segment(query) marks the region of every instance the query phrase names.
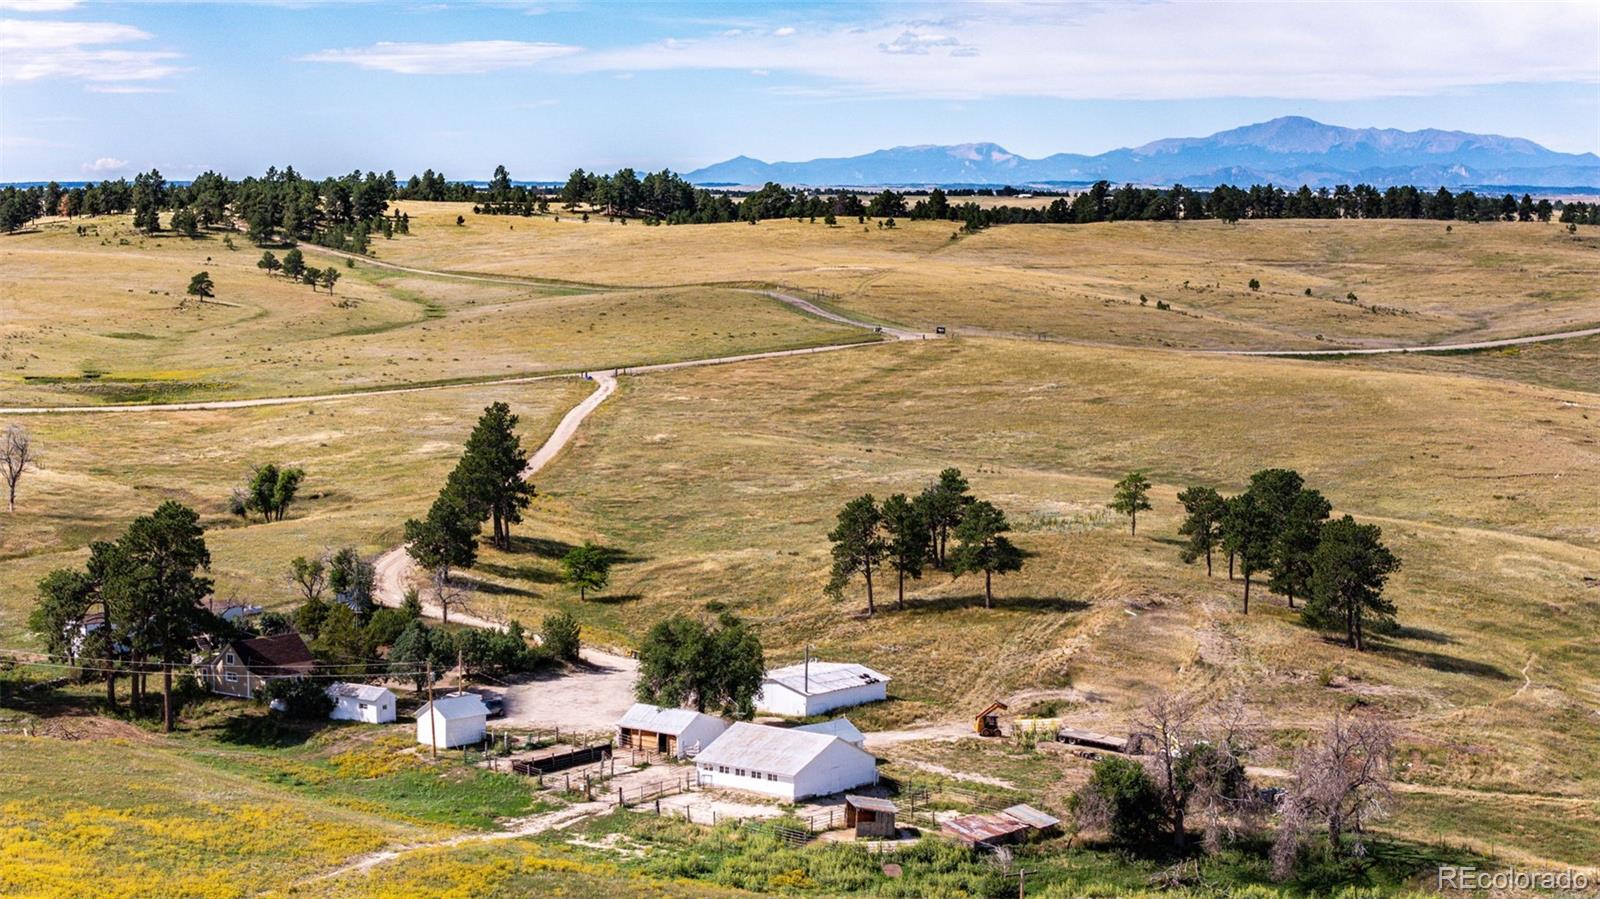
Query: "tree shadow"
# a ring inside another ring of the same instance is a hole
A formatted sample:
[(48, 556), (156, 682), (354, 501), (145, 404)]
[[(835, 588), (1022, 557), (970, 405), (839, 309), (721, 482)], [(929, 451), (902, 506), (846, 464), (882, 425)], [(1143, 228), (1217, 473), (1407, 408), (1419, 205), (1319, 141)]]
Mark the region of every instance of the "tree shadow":
[(324, 722), (299, 721), (268, 714), (241, 714), (231, 716), (219, 725), (209, 725), (196, 729), (223, 743), (256, 748), (286, 748), (304, 744), (324, 727)]
[[(511, 552), (516, 553), (525, 553), (548, 559), (559, 560), (578, 545), (555, 539), (513, 535), (511, 542)], [(648, 561), (649, 557), (636, 554), (611, 546), (599, 547), (611, 564), (627, 564)]]
[(480, 561), (474, 565), (474, 570), (479, 571), (502, 578), (524, 581), (539, 584), (559, 584), (562, 578), (555, 572), (536, 567), (484, 562)]
[(1454, 638), (1441, 632), (1428, 629), (1410, 626), (1399, 626), (1391, 633), (1394, 638), (1408, 639), (1442, 645), (1451, 645), (1459, 642)]
[(1437, 652), (1408, 649), (1374, 641), (1371, 645), (1373, 651), (1398, 660), (1425, 667), (1444, 673), (1463, 674), (1500, 681), (1509, 681), (1514, 678), (1496, 666)]
[(643, 594), (637, 593), (622, 593), (618, 594), (590, 594), (585, 602), (606, 605), (619, 605), (637, 601), (643, 599)]
[[(1087, 610), (1091, 605), (1086, 601), (1061, 597), (1027, 596), (1013, 596), (1000, 594), (995, 596), (992, 611), (1018, 610), (1027, 611), (1075, 612)], [(903, 614), (918, 615), (943, 613), (959, 609), (983, 608), (984, 598), (982, 594), (943, 596), (927, 598), (908, 598)], [(885, 611), (896, 612), (893, 598), (878, 603), (880, 613)]]
[[(539, 594), (525, 588), (480, 579), (461, 574), (452, 574), (452, 582), (458, 587), (467, 589), (474, 593), (491, 596), (519, 596), (533, 598)], [(424, 590), (424, 599), (429, 598)]]

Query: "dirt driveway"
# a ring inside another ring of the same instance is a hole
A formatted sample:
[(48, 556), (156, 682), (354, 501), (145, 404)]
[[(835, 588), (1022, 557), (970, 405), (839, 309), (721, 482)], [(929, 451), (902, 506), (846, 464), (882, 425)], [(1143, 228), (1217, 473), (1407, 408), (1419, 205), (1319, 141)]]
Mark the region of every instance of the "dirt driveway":
[(612, 733), (622, 715), (634, 702), (633, 691), (638, 669), (638, 660), (585, 647), (582, 653), (584, 664), (561, 673), (554, 673), (501, 688), (505, 701), (505, 717), (490, 722), (497, 727), (558, 728), (564, 733)]

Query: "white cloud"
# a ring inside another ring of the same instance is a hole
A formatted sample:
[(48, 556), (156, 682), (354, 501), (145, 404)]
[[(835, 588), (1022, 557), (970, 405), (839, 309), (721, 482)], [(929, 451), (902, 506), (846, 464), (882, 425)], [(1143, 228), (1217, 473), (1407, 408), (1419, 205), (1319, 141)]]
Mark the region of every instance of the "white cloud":
[(0, 19), (0, 82), (22, 82), (53, 78), (72, 79), (98, 83), (159, 80), (181, 71), (173, 62), (180, 57), (176, 52), (131, 50), (110, 46), (151, 39), (151, 35), (135, 27), (106, 22)]
[(107, 94), (140, 94), (171, 93), (170, 89), (145, 85), (129, 84), (88, 84), (85, 89), (91, 92)]
[(770, 70), (757, 68), (750, 70), (750, 75), (757, 77), (766, 77), (770, 75)]
[(75, 8), (80, 5), (80, 0), (0, 0), (0, 10), (28, 13), (51, 13), (67, 11)]
[(127, 170), (129, 163), (125, 160), (109, 157), (101, 157), (90, 163), (83, 164), (81, 168), (86, 173), (100, 175), (113, 174), (117, 172)]
[(1335, 101), (1434, 94), (1485, 85), (1519, 83), (1600, 83), (1600, 3), (1450, 2), (1178, 2), (1157, 0), (1139, 3), (954, 5), (918, 8), (918, 18), (789, 28), (711, 32), (703, 38), (596, 51), (564, 60), (557, 67), (570, 71), (643, 71), (677, 69), (767, 70), (813, 77), (867, 94), (924, 97), (1041, 96), (1077, 99), (1180, 99), (1258, 97)]
[(467, 75), (534, 66), (547, 61), (580, 52), (578, 47), (552, 43), (499, 40), (434, 43), (381, 42), (365, 48), (328, 49), (300, 57), (300, 61), (349, 64), (363, 69), (408, 74), (435, 75)]

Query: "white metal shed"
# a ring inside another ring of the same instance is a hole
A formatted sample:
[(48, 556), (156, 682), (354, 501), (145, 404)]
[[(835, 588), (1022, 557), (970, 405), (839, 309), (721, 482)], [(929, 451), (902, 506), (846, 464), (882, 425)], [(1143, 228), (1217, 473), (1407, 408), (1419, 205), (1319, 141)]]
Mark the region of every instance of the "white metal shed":
[(330, 713), (330, 719), (360, 721), (371, 723), (386, 723), (394, 721), (396, 717), (395, 709), (396, 697), (389, 689), (379, 686), (345, 682), (329, 684), (326, 691), (335, 704)]
[(841, 717), (826, 721), (794, 728), (798, 730), (835, 736), (859, 748), (865, 749), (865, 735), (846, 718)]
[(828, 662), (812, 660), (767, 671), (755, 700), (756, 709), (767, 713), (796, 717), (817, 715), (832, 710), (886, 699), (886, 685), (890, 677), (860, 664)]
[[(488, 711), (479, 696), (469, 693), (454, 693), (425, 704), (417, 711), (417, 740), (419, 744), (448, 748), (480, 742), (485, 736)], [(437, 744), (433, 741), (437, 732)]]

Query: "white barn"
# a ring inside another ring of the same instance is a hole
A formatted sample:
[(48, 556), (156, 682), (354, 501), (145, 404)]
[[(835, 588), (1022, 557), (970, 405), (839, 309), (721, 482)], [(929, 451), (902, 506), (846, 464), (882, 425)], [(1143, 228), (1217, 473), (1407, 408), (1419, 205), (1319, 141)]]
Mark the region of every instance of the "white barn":
[(723, 733), (729, 727), (723, 719), (691, 710), (661, 707), (637, 702), (618, 721), (618, 745), (623, 748), (672, 756), (679, 759), (696, 755)]
[[(425, 704), (417, 711), (417, 740), (419, 744), (448, 748), (480, 742), (485, 736), (488, 711), (480, 697), (471, 693), (453, 693)], [(437, 744), (434, 736), (437, 731)]]
[(695, 758), (699, 782), (705, 786), (748, 791), (791, 801), (843, 791), (877, 783), (876, 758), (835, 735), (740, 722), (731, 726)]
[(392, 722), (396, 717), (395, 707), (396, 697), (389, 689), (379, 686), (342, 682), (337, 682), (328, 686), (326, 691), (335, 704), (330, 713), (330, 719), (358, 721), (377, 724)]
[(886, 699), (888, 676), (860, 664), (811, 661), (766, 671), (754, 705), (761, 712), (794, 717), (805, 717), (821, 714), (832, 710)]
[(835, 736), (858, 748), (865, 749), (865, 735), (846, 718), (841, 717), (826, 721), (797, 727), (793, 729), (809, 732), (820, 733)]

